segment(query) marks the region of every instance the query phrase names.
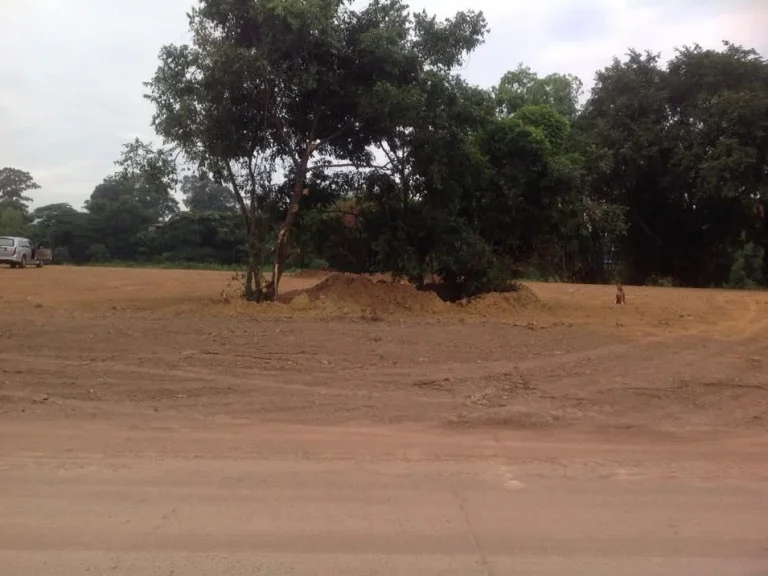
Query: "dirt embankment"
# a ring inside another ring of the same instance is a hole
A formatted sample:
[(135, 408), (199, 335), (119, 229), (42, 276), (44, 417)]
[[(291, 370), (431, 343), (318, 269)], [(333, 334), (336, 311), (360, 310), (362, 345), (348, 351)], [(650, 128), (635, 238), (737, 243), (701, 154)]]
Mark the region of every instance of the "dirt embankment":
[(293, 308), (299, 310), (320, 310), (331, 315), (363, 314), (373, 317), (407, 314), (422, 315), (438, 315), (461, 313), (482, 316), (495, 316), (499, 314), (542, 307), (542, 303), (531, 288), (521, 284), (512, 292), (488, 294), (454, 303), (442, 301), (436, 292), (428, 290), (419, 290), (411, 284), (387, 281), (382, 279), (374, 280), (362, 275), (332, 273), (308, 289), (287, 294), (282, 300)]

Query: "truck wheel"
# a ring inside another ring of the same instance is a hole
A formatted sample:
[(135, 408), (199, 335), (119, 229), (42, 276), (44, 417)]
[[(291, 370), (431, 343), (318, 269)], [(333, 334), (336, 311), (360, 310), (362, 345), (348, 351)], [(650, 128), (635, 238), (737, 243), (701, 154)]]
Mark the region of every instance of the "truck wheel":
[(26, 268), (26, 256), (22, 256), (22, 259), (20, 264), (19, 265), (20, 268), (22, 269)]

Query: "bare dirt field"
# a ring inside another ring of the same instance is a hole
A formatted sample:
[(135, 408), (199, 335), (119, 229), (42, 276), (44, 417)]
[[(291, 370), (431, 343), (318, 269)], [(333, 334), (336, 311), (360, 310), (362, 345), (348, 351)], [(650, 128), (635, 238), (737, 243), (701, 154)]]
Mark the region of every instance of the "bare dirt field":
[(355, 277), (306, 273), (284, 279), (282, 303), (260, 306), (238, 301), (232, 274), (215, 272), (51, 267), (25, 270), (0, 269), (0, 574), (448, 574), (768, 574), (768, 293), (627, 287), (627, 306), (615, 306), (613, 287), (528, 283), (523, 291), (450, 305), (408, 286)]

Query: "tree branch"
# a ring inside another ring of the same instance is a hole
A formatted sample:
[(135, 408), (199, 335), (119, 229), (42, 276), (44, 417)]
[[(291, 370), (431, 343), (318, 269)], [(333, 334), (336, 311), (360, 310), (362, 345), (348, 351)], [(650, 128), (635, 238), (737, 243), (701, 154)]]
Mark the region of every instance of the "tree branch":
[(664, 243), (648, 226), (642, 218), (636, 215), (633, 219), (648, 236), (652, 239), (659, 245), (663, 245)]
[(292, 147), (290, 141), (285, 133), (283, 124), (279, 119), (276, 122), (277, 127), (278, 135), (281, 141), (284, 145), (288, 153), (290, 158), (294, 165), (294, 168), (298, 169), (300, 165), (300, 161), (298, 157)]
[(313, 120), (308, 139), (308, 149), (312, 149), (308, 152), (311, 154), (317, 147), (314, 143), (316, 131), (319, 123), (320, 109), (321, 108), (320, 103), (322, 91), (318, 89), (318, 94), (315, 100), (314, 114)]
[(316, 148), (318, 148), (330, 142), (341, 135), (345, 131), (353, 126), (354, 122), (353, 120), (350, 120), (347, 122), (335, 132), (323, 139), (322, 139), (317, 143)]
[(325, 164), (321, 161), (316, 163), (309, 168), (310, 170), (319, 169), (329, 169), (352, 168), (361, 169), (382, 170), (386, 170), (391, 165), (391, 161), (383, 165), (378, 165), (370, 163), (357, 163)]
[(383, 141), (380, 147), (382, 151), (385, 155), (389, 161), (389, 164), (394, 166), (398, 163), (397, 160), (398, 160), (396, 155), (392, 149), (392, 145), (387, 141)]
[(246, 229), (246, 230), (250, 230), (250, 220), (248, 210), (231, 166), (229, 160), (226, 160), (225, 163), (227, 174), (238, 204), (240, 208)]
[(255, 148), (248, 157), (247, 164), (248, 172), (250, 183), (250, 188), (249, 193), (251, 200), (251, 206), (254, 207), (256, 203), (256, 188), (257, 186), (256, 179), (253, 167), (253, 155), (255, 152)]

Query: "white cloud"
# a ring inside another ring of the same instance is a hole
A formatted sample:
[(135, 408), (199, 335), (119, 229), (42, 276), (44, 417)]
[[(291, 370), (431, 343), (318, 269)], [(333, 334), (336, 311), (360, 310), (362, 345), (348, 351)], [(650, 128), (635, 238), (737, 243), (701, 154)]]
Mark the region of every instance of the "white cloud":
[[(157, 52), (163, 44), (186, 41), (187, 13), (191, 0), (0, 0), (0, 164), (30, 170), (43, 188), (35, 196), (35, 204), (68, 201), (79, 206), (103, 177), (112, 172), (122, 144), (137, 136), (151, 139), (151, 107), (143, 99), (143, 82), (150, 78), (157, 64)], [(462, 73), (472, 82), (487, 86), (496, 82), (504, 72), (523, 62), (540, 73), (563, 72), (578, 74), (589, 87), (595, 71), (632, 48), (654, 50), (670, 58), (674, 47), (697, 42), (706, 47), (717, 47), (724, 38), (768, 53), (768, 44), (762, 26), (768, 19), (768, 2), (761, 0), (545, 0), (530, 2), (491, 0), (412, 0), (412, 6), (445, 17), (460, 9), (472, 8), (484, 11), (492, 28), (486, 42), (470, 59)]]

